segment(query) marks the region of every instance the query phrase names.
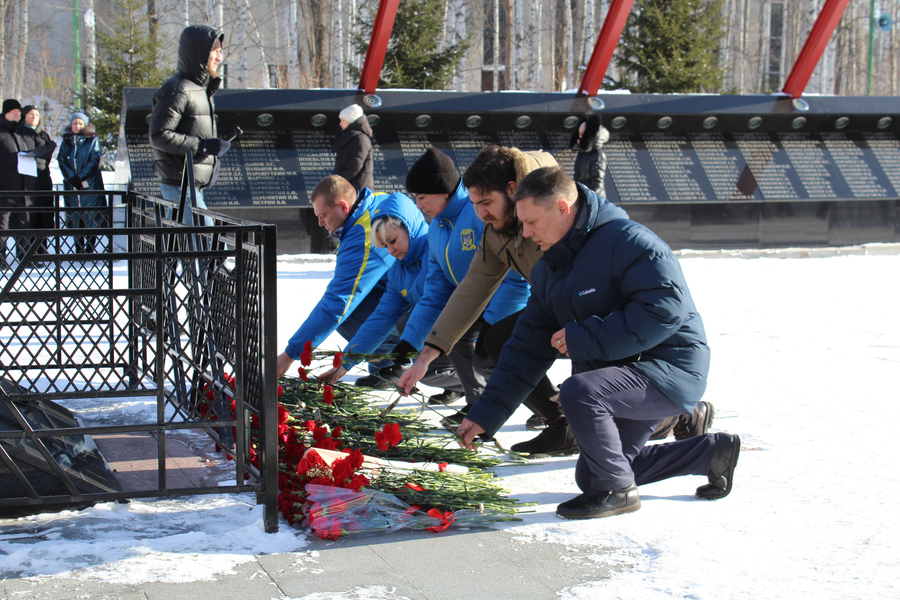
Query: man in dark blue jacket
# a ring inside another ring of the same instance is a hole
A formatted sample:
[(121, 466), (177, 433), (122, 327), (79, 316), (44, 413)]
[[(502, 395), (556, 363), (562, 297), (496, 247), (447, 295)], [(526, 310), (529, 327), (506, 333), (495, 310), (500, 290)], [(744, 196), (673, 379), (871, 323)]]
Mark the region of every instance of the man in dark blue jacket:
[(641, 504), (636, 485), (688, 474), (707, 475), (710, 482), (696, 489), (699, 498), (718, 499), (729, 494), (740, 449), (740, 437), (723, 433), (707, 434), (671, 443), (644, 447), (660, 420), (692, 411), (705, 391), (710, 355), (703, 326), (676, 257), (665, 243), (645, 227), (626, 218), (624, 211), (572, 180), (558, 166), (535, 170), (521, 181), (515, 195), (517, 213), (527, 236), (545, 252), (531, 272), (532, 295), (509, 341), (504, 345), (498, 364), (480, 400), (472, 407), (457, 434), (468, 448), (478, 434), (494, 435), (560, 354), (572, 358), (573, 375), (561, 385), (559, 401), (581, 450), (574, 474), (582, 494), (558, 506), (557, 516), (574, 519), (604, 517), (637, 510)]

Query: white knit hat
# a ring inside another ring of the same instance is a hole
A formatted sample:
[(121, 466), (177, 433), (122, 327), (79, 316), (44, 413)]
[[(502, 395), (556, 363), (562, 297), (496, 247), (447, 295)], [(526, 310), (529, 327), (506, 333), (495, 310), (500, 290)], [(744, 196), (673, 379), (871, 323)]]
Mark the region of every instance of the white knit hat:
[(364, 115), (363, 110), (358, 104), (354, 104), (345, 108), (340, 112), (339, 117), (351, 123), (352, 123)]

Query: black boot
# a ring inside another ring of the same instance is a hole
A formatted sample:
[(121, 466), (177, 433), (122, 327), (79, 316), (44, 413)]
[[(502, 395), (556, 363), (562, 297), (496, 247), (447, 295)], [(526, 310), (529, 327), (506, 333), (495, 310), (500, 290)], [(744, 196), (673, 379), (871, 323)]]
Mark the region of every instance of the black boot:
[(732, 488), (734, 470), (737, 464), (741, 448), (740, 436), (723, 433), (716, 433), (715, 438), (715, 445), (708, 475), (709, 483), (697, 488), (696, 497), (703, 499), (713, 500), (723, 498), (729, 494)]
[(540, 416), (536, 414), (533, 414), (527, 419), (525, 424), (526, 430), (533, 431), (541, 431), (547, 427), (547, 422), (545, 418)]
[(448, 405), (464, 397), (464, 393), (452, 390), (445, 390), (439, 394), (430, 396), (428, 400), (428, 404), (433, 405)]
[(559, 505), (556, 513), (558, 517), (569, 519), (577, 519), (600, 518), (637, 511), (642, 506), (636, 485), (632, 484), (626, 488), (610, 491), (599, 491), (591, 490)]
[(357, 379), (355, 383), (356, 386), (373, 388), (383, 390), (396, 390), (400, 379), (405, 369), (403, 366), (395, 364), (381, 369), (375, 373)]
[(565, 456), (579, 453), (579, 448), (576, 440), (568, 425), (565, 417), (561, 417), (550, 424), (536, 437), (530, 440), (513, 445), (510, 449), (515, 452), (529, 454), (533, 457), (542, 456)]
[(695, 407), (694, 411), (690, 414), (681, 415), (673, 428), (673, 432), (676, 440), (679, 441), (705, 434), (708, 430), (714, 418), (715, 412), (714, 407), (710, 402), (700, 401)]

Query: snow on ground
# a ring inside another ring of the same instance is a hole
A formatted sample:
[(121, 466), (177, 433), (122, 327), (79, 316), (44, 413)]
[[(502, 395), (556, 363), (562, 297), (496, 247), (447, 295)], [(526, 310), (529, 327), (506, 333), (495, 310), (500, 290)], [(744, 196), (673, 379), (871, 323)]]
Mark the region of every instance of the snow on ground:
[[(900, 485), (891, 438), (899, 417), (897, 375), (900, 370), (899, 255), (816, 258), (681, 259), (689, 284), (706, 326), (714, 357), (706, 400), (717, 406), (713, 429), (741, 434), (743, 448), (730, 497), (713, 503), (694, 499), (693, 491), (705, 478), (685, 477), (642, 487), (642, 510), (610, 519), (570, 522), (555, 518), (555, 505), (578, 493), (573, 478), (574, 457), (566, 457), (497, 470), (513, 496), (540, 503), (517, 524), (503, 525), (523, 543), (555, 542), (596, 549), (595, 561), (630, 568), (618, 570), (610, 579), (561, 591), (562, 598), (700, 598), (898, 598), (896, 575), (900, 570), (900, 520), (896, 506)], [(253, 505), (251, 495), (221, 495), (100, 505), (82, 512), (35, 516), (2, 523), (0, 531), (0, 571), (5, 577), (67, 574), (124, 583), (155, 581), (191, 581), (225, 572), (258, 554), (295, 551), (307, 544), (303, 534), (283, 524), (278, 534), (263, 534), (261, 507)], [(283, 347), (324, 290), (333, 266), (330, 262), (307, 263), (297, 258), (279, 261), (279, 350)], [(523, 429), (527, 411), (521, 408), (498, 436), (504, 447), (533, 435)], [(567, 375), (568, 363), (560, 360), (550, 374), (558, 384)], [(121, 411), (153, 410), (151, 406), (116, 406)], [(334, 335), (322, 347), (337, 349), (343, 344)]]

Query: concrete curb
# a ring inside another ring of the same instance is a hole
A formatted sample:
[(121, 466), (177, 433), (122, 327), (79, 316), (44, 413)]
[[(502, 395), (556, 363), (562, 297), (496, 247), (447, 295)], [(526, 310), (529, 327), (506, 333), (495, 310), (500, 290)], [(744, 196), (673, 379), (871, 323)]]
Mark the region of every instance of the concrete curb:
[(863, 255), (895, 255), (900, 254), (900, 243), (872, 243), (861, 245), (838, 247), (798, 248), (749, 249), (732, 250), (728, 249), (720, 250), (696, 250), (686, 249), (675, 251), (675, 255), (681, 258), (741, 258), (745, 259), (764, 258), (792, 259), (797, 258), (826, 258), (836, 256)]

